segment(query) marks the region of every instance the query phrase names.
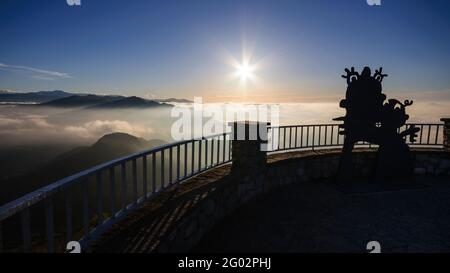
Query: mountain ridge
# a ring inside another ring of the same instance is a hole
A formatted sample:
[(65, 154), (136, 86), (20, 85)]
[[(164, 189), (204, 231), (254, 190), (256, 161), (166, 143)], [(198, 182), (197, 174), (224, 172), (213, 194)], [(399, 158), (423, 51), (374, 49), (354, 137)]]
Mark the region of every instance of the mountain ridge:
[(61, 90), (43, 91), (25, 92), (21, 92), (13, 91), (5, 89), (0, 89), (0, 103), (15, 103), (36, 104), (40, 105), (41, 104), (51, 106), (53, 101), (60, 99), (72, 97), (77, 96), (77, 97), (94, 96), (107, 99), (110, 98), (139, 98), (143, 100), (156, 102), (159, 103), (192, 103), (192, 101), (185, 99), (169, 98), (165, 98), (146, 99), (141, 97), (135, 96), (111, 95), (101, 95), (93, 93), (85, 92), (87, 93), (79, 93), (69, 92)]
[(66, 97), (60, 98), (43, 103), (39, 104), (39, 106), (63, 107), (83, 107), (92, 106), (98, 104), (110, 102), (116, 100), (123, 98), (122, 96), (106, 96), (90, 94), (84, 95), (74, 95)]
[(164, 107), (168, 107), (173, 106), (165, 103), (163, 103), (158, 102), (151, 100), (149, 100), (134, 96), (130, 96), (132, 97), (125, 97), (120, 99), (107, 102), (91, 106), (90, 108), (104, 109), (123, 108), (147, 108)]
[(15, 92), (8, 90), (1, 90), (0, 95), (0, 102), (5, 102), (28, 103), (40, 103), (45, 102), (56, 99), (66, 97), (71, 95), (72, 93), (67, 92), (60, 90), (46, 91), (24, 92)]

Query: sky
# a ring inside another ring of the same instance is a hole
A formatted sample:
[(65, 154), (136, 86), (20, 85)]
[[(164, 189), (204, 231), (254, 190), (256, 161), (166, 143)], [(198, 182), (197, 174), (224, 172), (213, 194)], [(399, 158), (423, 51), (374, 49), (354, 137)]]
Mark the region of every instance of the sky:
[[(374, 69), (382, 66), (389, 77), (384, 80), (384, 92), (409, 97), (421, 97), (433, 100), (450, 99), (450, 1), (402, 0), (381, 0), (381, 6), (369, 6), (365, 0), (285, 0), (269, 1), (261, 0), (245, 1), (197, 0), (165, 1), (133, 0), (81, 0), (81, 6), (69, 6), (65, 0), (1, 0), (0, 8), (0, 89), (20, 91), (59, 90), (105, 94), (137, 95), (144, 97), (174, 97), (191, 99), (195, 96), (202, 96), (207, 101), (262, 101), (266, 102), (325, 101), (341, 97), (345, 91), (345, 81), (340, 77), (345, 67), (355, 66), (358, 70), (367, 65)], [(236, 76), (236, 64), (246, 63), (252, 67), (252, 77), (245, 80)]]

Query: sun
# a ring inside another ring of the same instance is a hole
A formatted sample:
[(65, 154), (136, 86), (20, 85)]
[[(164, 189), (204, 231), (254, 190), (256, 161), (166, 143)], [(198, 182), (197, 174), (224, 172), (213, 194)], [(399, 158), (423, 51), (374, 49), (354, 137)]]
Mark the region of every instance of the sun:
[(239, 64), (236, 68), (236, 73), (235, 71), (236, 76), (240, 78), (242, 81), (246, 81), (255, 77), (253, 73), (255, 68), (251, 65), (248, 63), (241, 63), (243, 64)]
[(239, 78), (241, 82), (244, 86), (249, 82), (254, 82), (256, 81), (256, 77), (255, 72), (257, 66), (253, 64), (252, 64), (247, 60), (245, 60), (240, 63), (236, 62), (234, 66), (235, 70), (234, 74), (234, 78)]
[(226, 55), (225, 59), (228, 65), (232, 68), (230, 76), (232, 81), (238, 79), (242, 88), (247, 88), (251, 84), (257, 84), (260, 79), (256, 74), (261, 68), (261, 60), (255, 60), (252, 55), (252, 51), (244, 48), (242, 52), (242, 56), (240, 60), (239, 60), (232, 56), (229, 52), (225, 50)]

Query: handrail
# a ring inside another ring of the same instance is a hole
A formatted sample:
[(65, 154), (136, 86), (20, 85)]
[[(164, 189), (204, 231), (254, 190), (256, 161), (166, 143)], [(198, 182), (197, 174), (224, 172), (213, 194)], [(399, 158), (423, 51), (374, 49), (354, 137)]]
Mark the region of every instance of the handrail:
[[(343, 123), (322, 123), (320, 124), (300, 124), (288, 125), (272, 126), (270, 125), (266, 127), (268, 128), (281, 128), (298, 127), (317, 126), (331, 126), (340, 125)], [(407, 123), (404, 125), (413, 125), (411, 124), (418, 125), (431, 125), (435, 126), (438, 125), (440, 126), (444, 124), (442, 123)]]
[(224, 134), (216, 134), (207, 137), (203, 137), (190, 140), (186, 140), (162, 145), (146, 150), (138, 152), (103, 163), (64, 178), (27, 194), (15, 200), (0, 206), (0, 221), (6, 219), (17, 211), (22, 209), (24, 205), (30, 206), (36, 203), (54, 193), (67, 187), (88, 176), (112, 167), (119, 166), (122, 162), (131, 160), (167, 149), (171, 147), (174, 147), (195, 141), (199, 141), (209, 139), (215, 137), (221, 136)]
[[(117, 167), (121, 167), (121, 179), (116, 179), (122, 181), (121, 193), (122, 209), (115, 210), (117, 195), (115, 191), (116, 185), (111, 186), (111, 195), (110, 200), (111, 204), (110, 219), (100, 222), (96, 228), (90, 228), (91, 217), (89, 217), (89, 197), (85, 186), (83, 198), (83, 207), (86, 207), (83, 215), (84, 235), (80, 240), (86, 244), (92, 237), (96, 230), (103, 230), (114, 223), (117, 216), (123, 214), (150, 197), (155, 197), (167, 187), (181, 182), (193, 176), (201, 173), (211, 168), (225, 164), (231, 161), (231, 146), (230, 133), (222, 133), (166, 144), (146, 150), (138, 152), (103, 163), (64, 178), (25, 195), (17, 199), (0, 206), (0, 253), (2, 249), (2, 221), (20, 213), (22, 217), (22, 236), (26, 245), (23, 250), (31, 250), (31, 238), (29, 208), (44, 201), (51, 199), (58, 193), (63, 192), (75, 185), (82, 183), (92, 177), (97, 178), (97, 195), (103, 196), (102, 188), (104, 183), (101, 178), (103, 172), (109, 172), (111, 185), (116, 183), (115, 171)], [(128, 182), (126, 177), (127, 171), (126, 164), (132, 162), (133, 190), (133, 199), (131, 203), (126, 203)], [(138, 196), (137, 163), (142, 158), (142, 170), (145, 174), (143, 184), (144, 190), (142, 196)], [(49, 227), (53, 221), (53, 205), (46, 212), (46, 217), (50, 219), (47, 224), (47, 230), (52, 232), (47, 237), (54, 236), (53, 227)], [(103, 216), (103, 204), (105, 200), (99, 200), (97, 217)], [(148, 189), (148, 172), (150, 168), (152, 185), (150, 193)], [(147, 161), (148, 157), (152, 157), (152, 165), (149, 169)], [(48, 250), (54, 250), (54, 246), (48, 245)], [(168, 153), (168, 161), (164, 160)], [(73, 228), (67, 227), (71, 232)], [(159, 171), (159, 177), (155, 176)], [(190, 156), (188, 161), (188, 152)]]
[[(288, 150), (307, 149), (315, 149), (335, 147), (341, 147), (343, 144), (344, 136), (339, 133), (341, 130), (340, 123), (329, 123), (325, 124), (288, 125), (278, 126), (268, 126), (268, 153), (280, 152)], [(444, 124), (440, 123), (407, 123), (401, 128), (407, 128), (413, 125), (421, 129), (418, 134), (416, 142), (411, 142), (406, 137), (406, 143), (411, 146), (417, 147), (421, 146), (428, 147), (443, 147), (443, 130)], [(377, 147), (377, 145), (361, 141), (355, 144), (357, 146)]]
[[(169, 187), (183, 182), (189, 178), (212, 168), (229, 163), (232, 159), (231, 147), (232, 141), (229, 133), (224, 133), (166, 144), (132, 154), (106, 162), (61, 179), (53, 183), (25, 195), (0, 207), (0, 253), (2, 249), (2, 242), (6, 236), (2, 236), (2, 224), (8, 219), (20, 214), (22, 246), (24, 251), (31, 251), (33, 243), (30, 220), (30, 207), (43, 203), (46, 217), (47, 247), (48, 252), (55, 252), (54, 209), (55, 196), (60, 193), (66, 193), (65, 197), (66, 241), (72, 239), (75, 230), (72, 225), (72, 209), (73, 203), (71, 190), (78, 185), (82, 187), (81, 199), (79, 207), (82, 211), (82, 223), (79, 229), (83, 237), (74, 238), (83, 243), (84, 247), (128, 213), (134, 210), (146, 201), (157, 196)], [(331, 147), (340, 147), (343, 143), (343, 136), (339, 134), (341, 124), (335, 123), (319, 124), (268, 126), (268, 153), (299, 149), (315, 149)], [(408, 123), (406, 127), (414, 125), (421, 128), (417, 143), (407, 143), (413, 146), (443, 146), (443, 124), (437, 123)], [(90, 186), (96, 186), (94, 197), (90, 196)], [(109, 192), (105, 192), (104, 185), (109, 185)], [(357, 143), (371, 147), (372, 143)], [(142, 186), (142, 195), (138, 191), (138, 186)], [(105, 210), (105, 204), (109, 202), (109, 210)], [(105, 214), (109, 215), (109, 219), (103, 219)], [(89, 182), (92, 177), (94, 183)]]

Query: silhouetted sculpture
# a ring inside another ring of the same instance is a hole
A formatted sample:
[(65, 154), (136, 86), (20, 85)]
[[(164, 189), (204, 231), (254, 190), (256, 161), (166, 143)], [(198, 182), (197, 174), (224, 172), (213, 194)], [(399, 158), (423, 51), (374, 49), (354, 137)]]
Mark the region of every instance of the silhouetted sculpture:
[(407, 179), (411, 176), (413, 168), (409, 148), (405, 141), (406, 137), (409, 136), (411, 142), (414, 142), (420, 129), (412, 126), (400, 132), (400, 130), (405, 124), (409, 117), (404, 110), (414, 102), (406, 100), (404, 103), (394, 99), (390, 99), (385, 102), (387, 96), (382, 93), (382, 79), (388, 75), (382, 73), (382, 68), (376, 71), (373, 77), (369, 67), (365, 67), (360, 75), (352, 66), (351, 70), (345, 69), (347, 75), (342, 75), (347, 81), (348, 86), (345, 99), (341, 100), (340, 107), (346, 109), (346, 116), (333, 119), (344, 122), (340, 125), (341, 131), (338, 133), (345, 136), (343, 150), (339, 168), (339, 180), (351, 180), (353, 172), (352, 151), (356, 142), (363, 141), (379, 145), (376, 170), (374, 176), (377, 181), (403, 180)]

